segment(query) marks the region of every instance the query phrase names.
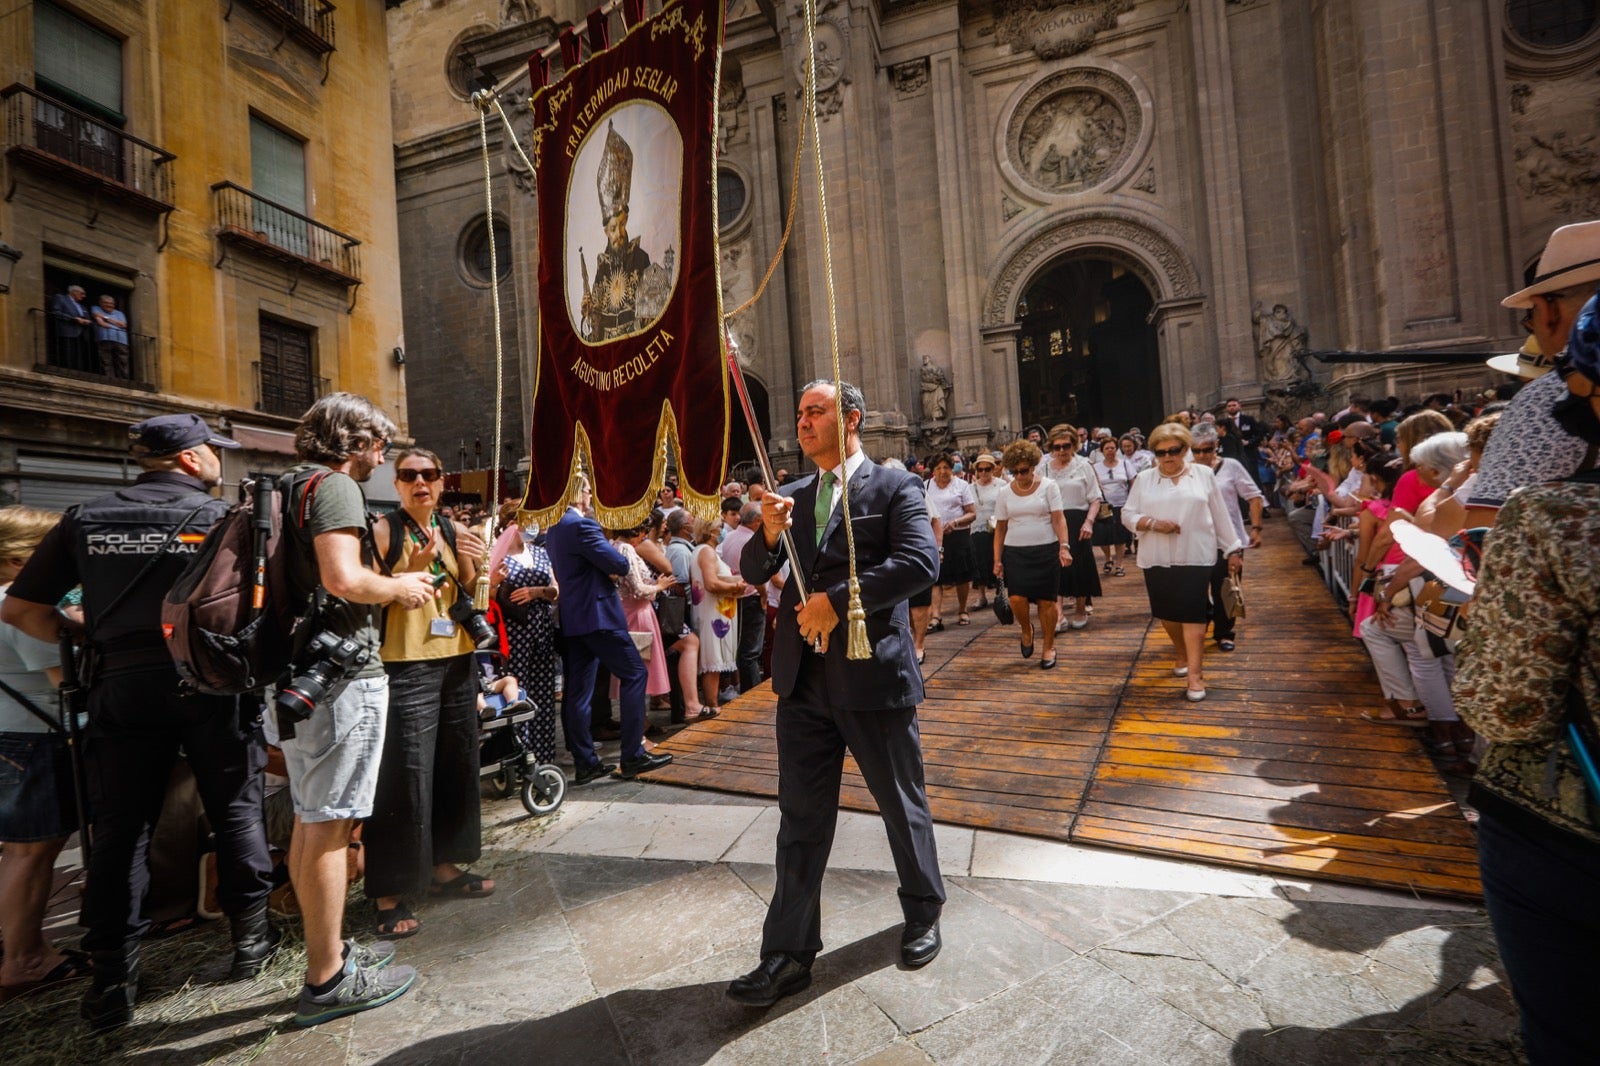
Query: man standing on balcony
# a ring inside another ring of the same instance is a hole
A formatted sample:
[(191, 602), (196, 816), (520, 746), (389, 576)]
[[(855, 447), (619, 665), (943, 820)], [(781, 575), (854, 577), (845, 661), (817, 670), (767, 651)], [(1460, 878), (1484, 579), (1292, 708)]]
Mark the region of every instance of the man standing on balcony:
[(94, 331), (101, 371), (105, 376), (123, 379), (131, 379), (128, 325), (125, 315), (116, 308), (116, 302), (113, 296), (106, 294), (99, 297), (99, 306), (93, 311)]
[(85, 302), (86, 290), (79, 285), (70, 285), (65, 292), (55, 294), (50, 300), (51, 333), (54, 340), (55, 353), (61, 364), (69, 368), (84, 370), (91, 369), (87, 348), (92, 322)]

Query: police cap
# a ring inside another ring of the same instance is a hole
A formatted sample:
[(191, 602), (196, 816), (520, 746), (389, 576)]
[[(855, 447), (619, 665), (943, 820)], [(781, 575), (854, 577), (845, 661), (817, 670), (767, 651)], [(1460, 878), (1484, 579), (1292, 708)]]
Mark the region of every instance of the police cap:
[(219, 448), (234, 449), (241, 448), (240, 444), (213, 431), (201, 417), (193, 413), (158, 416), (130, 426), (128, 432), (131, 453), (137, 458), (156, 458), (170, 456), (203, 443)]

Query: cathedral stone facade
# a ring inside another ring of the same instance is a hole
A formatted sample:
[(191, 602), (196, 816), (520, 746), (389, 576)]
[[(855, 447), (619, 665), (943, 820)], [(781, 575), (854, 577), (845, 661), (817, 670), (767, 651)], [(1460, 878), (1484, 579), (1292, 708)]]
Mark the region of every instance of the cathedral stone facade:
[[(1520, 285), (1554, 226), (1600, 216), (1595, 130), (1600, 127), (1600, 17), (1593, 2), (1454, 0), (819, 0), (814, 67), (842, 374), (866, 389), (868, 449), (879, 455), (1004, 443), (1031, 422), (1148, 427), (1168, 411), (1236, 396), (1258, 411), (1334, 410), (1351, 394), (1402, 396), (1498, 384), (1480, 362), (1451, 362), (1440, 353), (1513, 351), (1524, 335), (1498, 298)], [(404, 0), (390, 11), (408, 346), (416, 401), (418, 365), (484, 377), (486, 310), (482, 289), (460, 296), (470, 269), (440, 266), (484, 214), (475, 116), (445, 81), (475, 67), (494, 73), (518, 124), (525, 124), (526, 56), (588, 10), (480, 0)], [(779, 251), (802, 132), (806, 36), (800, 4), (730, 0), (723, 58), (718, 196), (725, 307), (749, 298)], [(797, 222), (761, 299), (731, 322), (748, 378), (765, 402), (773, 460), (793, 465), (792, 412), (805, 381), (832, 376), (827, 269), (820, 245), (818, 173), (802, 159)], [(514, 249), (507, 312), (522, 399), (530, 397), (536, 243), (531, 185), (495, 129), (496, 207)], [(464, 426), (440, 429), (443, 455), (471, 435)], [(412, 422), (425, 441), (428, 421), (482, 416), (430, 413)], [(1323, 361), (1328, 351), (1372, 353), (1368, 362)], [(429, 222), (408, 238), (407, 217)]]

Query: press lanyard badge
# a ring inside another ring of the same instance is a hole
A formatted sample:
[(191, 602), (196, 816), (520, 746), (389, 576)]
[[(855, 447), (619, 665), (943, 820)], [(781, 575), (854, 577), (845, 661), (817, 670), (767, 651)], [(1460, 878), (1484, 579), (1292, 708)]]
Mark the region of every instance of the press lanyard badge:
[(440, 637), (455, 637), (457, 628), (456, 624), (451, 618), (434, 618), (430, 624), (430, 635)]

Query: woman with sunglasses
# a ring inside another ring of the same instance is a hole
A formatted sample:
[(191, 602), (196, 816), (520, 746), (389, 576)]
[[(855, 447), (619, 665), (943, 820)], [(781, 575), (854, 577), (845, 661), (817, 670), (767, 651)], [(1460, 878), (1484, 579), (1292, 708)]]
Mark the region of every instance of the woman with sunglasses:
[(1105, 559), (1102, 572), (1112, 576), (1125, 576), (1123, 557), (1126, 546), (1132, 539), (1120, 522), (1121, 509), (1126, 502), (1129, 486), (1140, 469), (1122, 452), (1116, 439), (1108, 437), (1099, 444), (1099, 460), (1092, 465), (1100, 485), (1103, 497), (1102, 515), (1096, 515), (1093, 544), (1103, 550)]
[(1043, 640), (1040, 669), (1052, 669), (1056, 664), (1055, 640), (1059, 576), (1073, 557), (1057, 484), (1036, 474), (1042, 453), (1030, 440), (1018, 440), (1006, 448), (1001, 459), (1014, 478), (996, 497), (992, 566), (995, 576), (1004, 580), (1010, 603), (1022, 634), (1020, 649), (1023, 658), (1030, 658), (1034, 652), (1033, 630), (1029, 613), (1030, 603), (1036, 607)]
[[(380, 653), (389, 684), (387, 721), (373, 812), (364, 829), (366, 895), (376, 903), (378, 935), (391, 939), (413, 936), (421, 926), (403, 898), (427, 889), (430, 895), (480, 899), (493, 893), (495, 882), (459, 869), (482, 856), (478, 764), (477, 672), (474, 640), (448, 613), (459, 595), (469, 595), (486, 545), (469, 528), (435, 514), (442, 488), (442, 462), (431, 450), (410, 447), (395, 456), (395, 485), (402, 505), (397, 514), (372, 526), (378, 555), (394, 573), (430, 571), (440, 584), (441, 594), (416, 610), (386, 612)], [(452, 522), (454, 548), (440, 526)]]
[(1203, 673), (1204, 640), (1208, 620), (1211, 575), (1219, 553), (1227, 559), (1228, 572), (1237, 574), (1242, 567), (1243, 543), (1235, 532), (1213, 472), (1208, 467), (1185, 460), (1193, 439), (1180, 423), (1164, 423), (1153, 430), (1148, 441), (1158, 465), (1141, 473), (1134, 481), (1122, 513), (1123, 524), (1140, 539), (1138, 562), (1143, 571), (1152, 614), (1163, 626), (1175, 650), (1174, 676), (1188, 679), (1185, 697), (1194, 703), (1206, 698)]
[[(1581, 746), (1600, 759), (1592, 728), (1600, 705), (1600, 480), (1594, 469), (1554, 481), (1529, 485), (1511, 494), (1498, 513), (1493, 536), (1487, 539), (1455, 689), (1460, 716), (1489, 742), (1467, 798), (1478, 813), (1478, 857), (1487, 910), (1521, 1015), (1524, 1047), (1533, 1063), (1600, 1062), (1600, 1032), (1592, 1021), (1593, 961), (1600, 953), (1600, 925), (1593, 916), (1592, 891), (1600, 876), (1600, 801), (1574, 753)], [(1594, 449), (1600, 443), (1600, 301), (1592, 298), (1578, 317), (1557, 368), (1567, 387), (1550, 412), (1567, 432)], [(1579, 724), (1580, 743), (1568, 739), (1567, 722)]]
[[(1079, 455), (1080, 433), (1074, 426), (1060, 423), (1049, 430), (1050, 459), (1043, 463), (1039, 474), (1057, 484), (1073, 550), (1071, 561), (1064, 565), (1060, 578), (1059, 596), (1060, 618), (1056, 627), (1057, 631), (1086, 628), (1093, 598), (1103, 594), (1092, 548), (1095, 515), (1103, 495), (1090, 462)], [(1073, 612), (1069, 622), (1067, 614), (1070, 599)]]
[(984, 452), (976, 456), (973, 467), (974, 478), (971, 487), (976, 507), (976, 519), (973, 526), (972, 546), (975, 563), (974, 584), (978, 591), (977, 609), (988, 607), (988, 591), (995, 587), (996, 581), (992, 571), (992, 566), (995, 520), (995, 502), (1005, 486), (1004, 481), (995, 477), (998, 460), (992, 453)]

